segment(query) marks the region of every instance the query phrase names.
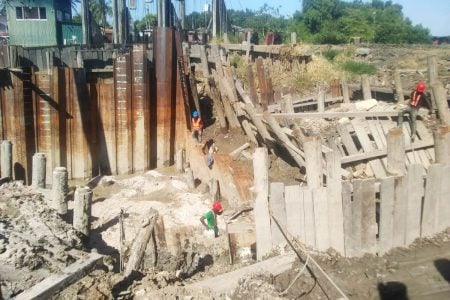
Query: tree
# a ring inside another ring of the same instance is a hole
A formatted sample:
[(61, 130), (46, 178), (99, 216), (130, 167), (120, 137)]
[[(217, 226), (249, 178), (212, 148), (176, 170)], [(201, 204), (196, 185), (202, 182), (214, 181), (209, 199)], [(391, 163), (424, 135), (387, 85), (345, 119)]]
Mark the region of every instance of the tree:
[(134, 23), (135, 30), (138, 32), (142, 31), (142, 30), (151, 28), (156, 26), (157, 24), (157, 16), (152, 14), (147, 14), (140, 20), (136, 20)]
[[(112, 10), (111, 1), (109, 0), (89, 0), (89, 8), (93, 18), (97, 24), (104, 28), (105, 28), (109, 25), (107, 22), (107, 16), (112, 16)], [(80, 0), (76, 0), (74, 1), (78, 1)]]

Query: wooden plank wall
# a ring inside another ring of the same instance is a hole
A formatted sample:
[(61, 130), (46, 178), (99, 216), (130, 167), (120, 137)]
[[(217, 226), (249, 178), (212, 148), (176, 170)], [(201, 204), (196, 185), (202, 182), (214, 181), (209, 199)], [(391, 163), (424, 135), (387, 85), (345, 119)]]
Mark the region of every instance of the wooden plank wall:
[[(333, 248), (347, 257), (361, 256), (367, 253), (382, 255), (395, 247), (405, 247), (413, 243), (415, 239), (422, 237), (428, 237), (443, 231), (450, 226), (450, 202), (448, 198), (450, 191), (450, 186), (443, 174), (450, 174), (450, 166), (439, 164), (431, 164), (427, 173), (422, 164), (410, 164), (405, 176), (387, 177), (380, 180), (374, 179), (364, 179), (341, 182), (342, 206), (337, 206), (335, 194), (330, 192), (336, 188), (331, 183), (327, 187), (311, 188), (306, 188), (299, 185), (285, 186), (281, 183), (271, 183), (269, 203), (271, 208), (271, 212), (287, 230), (290, 234), (307, 246), (323, 251)], [(276, 246), (284, 242), (272, 227), (272, 245)], [(280, 198), (284, 195), (284, 201)]]

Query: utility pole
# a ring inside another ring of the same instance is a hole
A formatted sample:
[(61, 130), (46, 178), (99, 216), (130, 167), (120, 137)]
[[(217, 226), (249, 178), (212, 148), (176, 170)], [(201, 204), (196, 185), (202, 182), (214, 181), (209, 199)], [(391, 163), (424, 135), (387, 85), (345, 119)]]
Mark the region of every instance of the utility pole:
[(83, 44), (88, 46), (89, 48), (91, 44), (91, 38), (90, 31), (91, 33), (90, 26), (90, 22), (88, 0), (82, 0), (81, 4), (82, 6), (81, 12), (82, 14), (82, 24), (83, 40)]
[(117, 5), (118, 25), (118, 43), (122, 44), (126, 42), (127, 40), (127, 30), (128, 26), (127, 21), (127, 12), (126, 7), (125, 0), (117, 0)]

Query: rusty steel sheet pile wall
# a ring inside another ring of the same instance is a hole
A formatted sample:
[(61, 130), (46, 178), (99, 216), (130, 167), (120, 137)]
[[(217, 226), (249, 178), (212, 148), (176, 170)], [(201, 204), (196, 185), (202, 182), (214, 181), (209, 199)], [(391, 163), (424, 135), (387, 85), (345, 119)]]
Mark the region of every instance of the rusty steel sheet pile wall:
[(142, 44), (134, 45), (132, 50), (126, 51), (118, 55), (114, 64), (113, 72), (90, 72), (84, 69), (64, 68), (53, 67), (49, 70), (18, 72), (0, 71), (0, 138), (11, 141), (13, 145), (14, 178), (30, 183), (32, 155), (37, 152), (43, 152), (47, 159), (46, 173), (47, 183), (51, 184), (52, 170), (60, 165), (67, 167), (69, 178), (91, 178), (97, 175), (130, 174), (173, 163), (175, 146), (184, 147), (187, 134), (189, 107), (185, 100), (188, 96), (182, 88), (184, 71), (177, 70), (175, 54), (173, 29), (158, 29), (155, 51), (155, 64), (149, 64), (146, 45)]
[(132, 113), (133, 155), (133, 172), (137, 172), (146, 170), (150, 168), (150, 156), (149, 149), (150, 131), (149, 90), (149, 86), (148, 82), (149, 78), (147, 60), (146, 44), (140, 44), (138, 45), (134, 45), (132, 54), (132, 70), (133, 74), (132, 89)]
[(115, 80), (116, 118), (116, 125), (117, 165), (117, 174), (130, 174), (132, 170), (132, 147), (131, 124), (131, 57), (130, 53), (126, 53), (118, 56), (115, 63)]
[(173, 163), (174, 151), (175, 127), (175, 87), (174, 82), (176, 82), (175, 72), (176, 70), (174, 60), (174, 30), (171, 28), (158, 27), (155, 32), (154, 51), (155, 72), (156, 82), (156, 133), (157, 137), (156, 142), (156, 164), (158, 168)]
[[(34, 129), (34, 122), (30, 122), (30, 110), (28, 106), (32, 107), (31, 96), (29, 90), (29, 80), (30, 74), (23, 74), (14, 72), (0, 71), (0, 99), (1, 103), (0, 108), (0, 126), (1, 138), (10, 140), (13, 145), (16, 145), (12, 148), (13, 170), (13, 178), (19, 180), (23, 180), (27, 183), (31, 183), (31, 156), (27, 149), (35, 146), (35, 139), (34, 134), (29, 131)], [(15, 99), (21, 99), (17, 102)]]

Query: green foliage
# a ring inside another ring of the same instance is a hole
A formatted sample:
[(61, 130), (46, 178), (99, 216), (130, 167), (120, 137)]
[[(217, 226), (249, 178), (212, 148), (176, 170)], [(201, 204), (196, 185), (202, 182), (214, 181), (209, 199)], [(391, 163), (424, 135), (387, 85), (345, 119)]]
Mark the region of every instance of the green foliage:
[(240, 67), (243, 63), (241, 56), (237, 55), (233, 55), (232, 57), (231, 55), (230, 61), (230, 65), (236, 68), (240, 68)]
[(323, 55), (327, 60), (332, 61), (333, 61), (336, 56), (342, 52), (335, 49), (331, 49), (323, 52)]
[(420, 25), (416, 26), (412, 25), (411, 21), (403, 16), (401, 5), (395, 4), (390, 1), (374, 0), (370, 3), (365, 3), (361, 1), (348, 2), (341, 0), (303, 0), (302, 5), (303, 11), (294, 13), (293, 24), (289, 27), (293, 29), (303, 38), (306, 30), (306, 37), (305, 41), (310, 41), (318, 43), (328, 43), (335, 44), (348, 42), (353, 37), (361, 37), (362, 41), (368, 42), (385, 43), (429, 43), (431, 39), (430, 31)]
[(155, 27), (157, 24), (157, 16), (152, 14), (147, 14), (140, 20), (136, 20), (134, 23), (136, 33), (137, 32), (139, 32), (145, 29), (147, 29)]
[(112, 4), (110, 0), (89, 0), (89, 8), (92, 15), (97, 24), (103, 27), (105, 27), (109, 26), (107, 19), (108, 16), (112, 16)]
[(375, 66), (371, 64), (358, 62), (350, 60), (345, 62), (342, 65), (342, 69), (350, 73), (357, 75), (369, 74), (371, 75), (375, 74), (377, 70)]

